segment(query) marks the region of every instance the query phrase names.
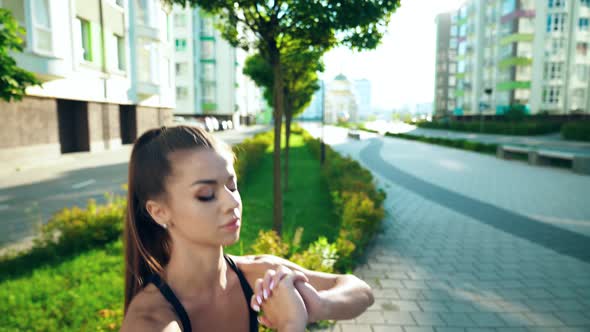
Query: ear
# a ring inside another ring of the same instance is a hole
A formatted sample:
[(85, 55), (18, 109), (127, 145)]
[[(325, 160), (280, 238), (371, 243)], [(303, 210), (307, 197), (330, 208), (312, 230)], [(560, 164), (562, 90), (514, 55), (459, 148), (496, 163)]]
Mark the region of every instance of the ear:
[(146, 210), (150, 215), (160, 226), (164, 227), (169, 226), (170, 222), (170, 214), (166, 206), (160, 202), (153, 200), (148, 200), (146, 203)]

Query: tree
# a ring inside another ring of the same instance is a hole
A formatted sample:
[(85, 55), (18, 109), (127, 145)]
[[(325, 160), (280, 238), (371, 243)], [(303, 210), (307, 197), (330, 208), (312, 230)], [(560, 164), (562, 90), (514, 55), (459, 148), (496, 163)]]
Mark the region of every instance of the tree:
[[(297, 43), (293, 43), (295, 48), (284, 50), (282, 72), (284, 99), (286, 143), (285, 148), (285, 161), (283, 165), (284, 169), (284, 189), (288, 191), (290, 136), (292, 119), (297, 115), (303, 112), (310, 102), (315, 91), (319, 88), (317, 72), (323, 70), (323, 64), (321, 58), (324, 52), (323, 50), (308, 48), (301, 49), (296, 47)], [(270, 105), (273, 105), (272, 96), (272, 87), (274, 83), (273, 75), (271, 65), (258, 53), (247, 58), (244, 69), (244, 74), (248, 75), (259, 86), (265, 89), (265, 97)]]
[(250, 0), (164, 0), (170, 3), (176, 3), (184, 7), (188, 4), (199, 7), (219, 17), (218, 27), (224, 38), (234, 46), (257, 51), (271, 66), (274, 79), (272, 92), (274, 125), (273, 186), (274, 201), (273, 220), (273, 227), (280, 235), (282, 226), (283, 204), (280, 171), (280, 149), (282, 117), (284, 113), (284, 98), (282, 74), (282, 50), (289, 47), (289, 43), (295, 42), (314, 48), (328, 49), (337, 45), (344, 45), (356, 50), (376, 48), (383, 35), (392, 12), (399, 7), (400, 0), (337, 0), (325, 1), (291, 0), (258, 1)]
[(9, 52), (12, 51), (22, 52), (23, 48), (22, 46), (23, 42), (19, 35), (24, 35), (25, 31), (18, 24), (12, 15), (10, 11), (0, 8), (0, 98), (8, 102), (15, 100), (21, 100), (24, 95), (27, 87), (33, 85), (39, 85), (40, 83), (33, 74), (26, 71), (18, 67), (15, 60), (10, 56)]

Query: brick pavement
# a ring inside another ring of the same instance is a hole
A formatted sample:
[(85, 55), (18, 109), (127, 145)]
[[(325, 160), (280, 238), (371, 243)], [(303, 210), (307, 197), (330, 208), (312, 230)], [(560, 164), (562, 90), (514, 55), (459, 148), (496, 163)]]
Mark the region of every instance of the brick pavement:
[[(378, 236), (365, 264), (354, 272), (373, 286), (376, 302), (368, 311), (354, 320), (339, 322), (332, 331), (433, 331), (590, 331), (590, 264), (568, 252), (560, 253), (555, 249), (564, 243), (535, 240), (531, 235), (516, 233), (510, 228), (500, 228), (492, 222), (481, 222), (477, 213), (469, 214), (459, 208), (465, 197), (513, 214), (507, 217), (525, 216), (532, 234), (545, 225), (581, 240), (587, 239), (590, 214), (586, 203), (590, 188), (587, 177), (553, 169), (532, 167), (522, 163), (500, 160), (483, 155), (415, 142), (386, 138), (378, 159), (397, 168), (398, 175), (411, 176), (460, 196), (458, 205), (449, 203), (447, 198), (428, 191), (428, 187), (413, 187), (409, 184), (401, 185), (390, 179), (392, 173), (376, 174), (380, 186), (388, 192), (383, 233)], [(361, 161), (370, 169), (376, 169), (377, 161), (363, 162), (360, 152), (370, 145), (369, 140), (333, 145), (335, 149)], [(590, 251), (590, 241), (586, 245), (576, 250)]]

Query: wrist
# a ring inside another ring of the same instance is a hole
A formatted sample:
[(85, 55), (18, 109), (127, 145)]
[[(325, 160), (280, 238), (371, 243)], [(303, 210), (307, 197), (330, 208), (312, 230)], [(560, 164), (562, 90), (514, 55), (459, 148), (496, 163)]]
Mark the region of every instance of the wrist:
[(328, 320), (331, 316), (330, 311), (331, 307), (330, 303), (330, 299), (327, 291), (318, 291), (319, 298), (320, 300), (320, 304), (317, 309), (317, 312), (310, 314), (309, 318), (309, 322), (316, 322), (322, 320)]

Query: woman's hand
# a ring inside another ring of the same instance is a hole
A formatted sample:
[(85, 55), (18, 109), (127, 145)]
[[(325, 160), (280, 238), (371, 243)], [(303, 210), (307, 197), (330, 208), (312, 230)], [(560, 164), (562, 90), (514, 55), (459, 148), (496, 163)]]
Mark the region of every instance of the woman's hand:
[(303, 299), (295, 287), (295, 283), (306, 282), (307, 278), (301, 273), (297, 273), (281, 265), (277, 270), (268, 270), (264, 277), (256, 280), (254, 293), (250, 304), (254, 310), (259, 311), (261, 308), (264, 312), (264, 316), (259, 317), (259, 322), (271, 328), (277, 328), (280, 332), (287, 331), (304, 331), (308, 318), (307, 311)]

